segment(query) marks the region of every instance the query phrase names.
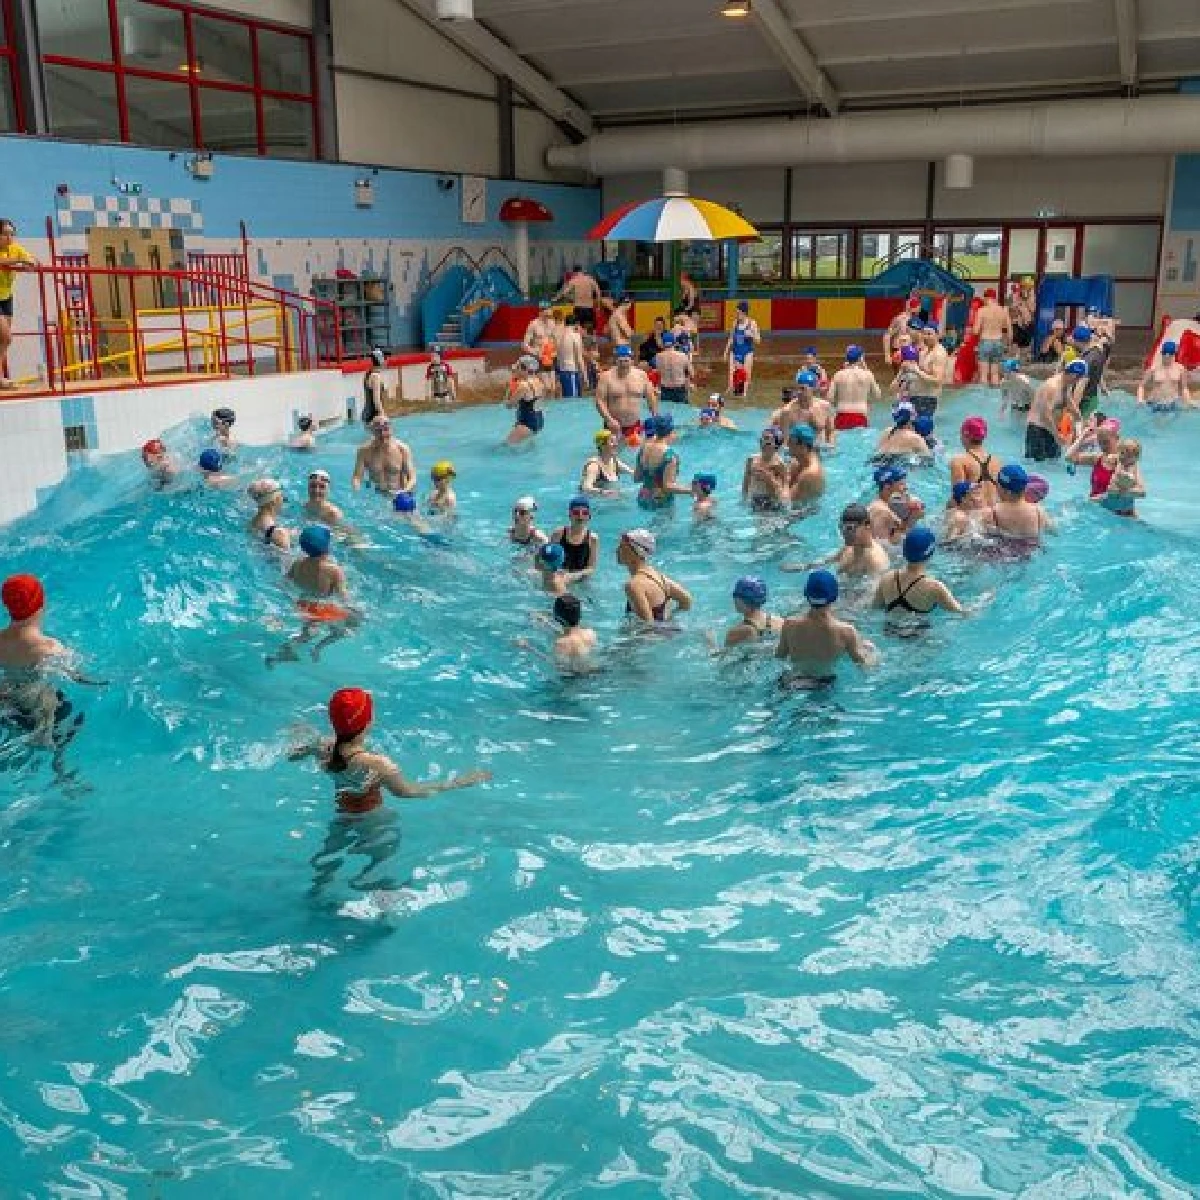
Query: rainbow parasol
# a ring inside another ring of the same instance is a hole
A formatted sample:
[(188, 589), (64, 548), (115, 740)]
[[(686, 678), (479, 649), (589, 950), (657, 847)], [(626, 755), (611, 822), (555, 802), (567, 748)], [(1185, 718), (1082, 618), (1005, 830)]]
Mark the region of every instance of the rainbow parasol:
[(758, 231), (737, 213), (717, 203), (688, 196), (673, 195), (626, 204), (605, 217), (588, 235), (589, 240), (632, 240), (649, 242), (755, 240), (759, 237)]

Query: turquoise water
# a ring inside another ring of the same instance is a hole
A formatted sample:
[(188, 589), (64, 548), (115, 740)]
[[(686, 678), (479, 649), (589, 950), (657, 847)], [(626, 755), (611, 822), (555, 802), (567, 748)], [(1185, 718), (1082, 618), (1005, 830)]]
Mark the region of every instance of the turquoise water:
[[(784, 696), (770, 658), (714, 662), (702, 636), (731, 622), (731, 581), (751, 568), (768, 577), (775, 609), (792, 607), (804, 579), (777, 567), (833, 548), (840, 505), (864, 492), (864, 435), (844, 436), (820, 513), (785, 530), (754, 522), (732, 496), (756, 433), (682, 436), (684, 470), (716, 468), (724, 504), (717, 528), (661, 520), (659, 564), (696, 593), (682, 637), (622, 642), (616, 532), (644, 521), (630, 500), (596, 505), (603, 563), (585, 607), (606, 648), (603, 674), (567, 681), (515, 644), (545, 605), (503, 543), (512, 498), (532, 491), (548, 524), (563, 511), (595, 423), (583, 404), (552, 407), (540, 443), (523, 455), (495, 451), (508, 420), (497, 408), (397, 422), (422, 464), (455, 459), (461, 516), (447, 546), (429, 545), (388, 523), (374, 497), (348, 493), (354, 435), (333, 433), (314, 457), (244, 450), (240, 471), (281, 475), (294, 519), (307, 469), (322, 464), (368, 545), (340, 555), (370, 620), (318, 662), (263, 666), (293, 622), (277, 564), (243, 535), (244, 496), (148, 493), (132, 456), (74, 474), (42, 513), (8, 531), (3, 566), (46, 578), (49, 632), (82, 649), (106, 689), (67, 688), (87, 718), (65, 759), (80, 780), (63, 792), (44, 758), (7, 735), (0, 753), (0, 1196), (807, 1196), (1191, 1196), (1200, 1192), (1199, 621), (1194, 462), (1200, 430), (1188, 416), (1157, 423), (1110, 404), (1146, 442), (1144, 521), (1125, 523), (1086, 504), (1084, 479), (1050, 468), (1059, 538), (1030, 563), (982, 565), (940, 554), (933, 567), (968, 600), (996, 593), (979, 617), (940, 621), (924, 641), (890, 640), (873, 613), (859, 619), (885, 655), (872, 675), (848, 671), (830, 696)], [(485, 765), (493, 785), (393, 806), (372, 837), (395, 852), (372, 881), (400, 885), (388, 902), (351, 884), (362, 859), (314, 898), (311, 860), (330, 832), (331, 786), (312, 769), (285, 761), (295, 722), (320, 723), (329, 692), (348, 683), (375, 691), (375, 742), (419, 778)], [(941, 466), (911, 485), (939, 508), (947, 477)], [(991, 396), (952, 400), (948, 430), (970, 409), (996, 410)], [(1018, 434), (995, 420), (994, 450), (1014, 451)]]

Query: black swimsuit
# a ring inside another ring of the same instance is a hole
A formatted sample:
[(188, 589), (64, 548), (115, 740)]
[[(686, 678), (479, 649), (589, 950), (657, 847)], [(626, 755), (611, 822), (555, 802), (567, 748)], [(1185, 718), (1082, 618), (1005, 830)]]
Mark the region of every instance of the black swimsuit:
[(900, 609), (911, 614), (924, 616), (932, 612), (932, 607), (928, 609), (920, 609), (913, 606), (907, 598), (908, 594), (912, 589), (924, 576), (919, 576), (912, 580), (905, 589), (900, 586), (900, 575), (897, 570), (894, 575), (898, 594), (895, 598), (885, 604), (885, 611), (890, 612)]
[[(651, 610), (654, 621), (661, 623), (666, 620), (666, 609), (669, 599), (669, 595), (661, 574), (647, 570), (645, 574), (652, 578), (664, 593), (664, 600), (658, 605), (652, 606)], [(631, 615), (634, 611), (631, 604), (627, 602), (626, 613)]]
[(586, 534), (582, 543), (573, 543), (568, 540), (568, 529), (564, 527), (555, 541), (564, 549), (564, 570), (576, 572), (586, 570), (589, 566), (591, 555), (591, 534)]
[(980, 467), (980, 483), (995, 484), (995, 480), (990, 471), (990, 465), (993, 457), (989, 454), (983, 461), (974, 454), (967, 450), (967, 455)]

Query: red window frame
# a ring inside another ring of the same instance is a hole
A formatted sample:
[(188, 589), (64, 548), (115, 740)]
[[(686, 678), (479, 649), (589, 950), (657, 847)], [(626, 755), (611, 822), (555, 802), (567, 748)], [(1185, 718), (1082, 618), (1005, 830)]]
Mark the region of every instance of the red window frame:
[(18, 67), (15, 46), (15, 23), (10, 0), (0, 0), (0, 62), (7, 63), (11, 96), (16, 122), (16, 132), (25, 132), (25, 125), (21, 89), (18, 85)]
[[(127, 65), (123, 62), (117, 0), (107, 0), (112, 62), (101, 62), (54, 54), (43, 55), (43, 62), (96, 71), (115, 76), (120, 136), (123, 142), (130, 141), (125, 79), (131, 77), (187, 84), (189, 91), (193, 144), (196, 149), (217, 149), (204, 144), (200, 96), (203, 90), (236, 92), (254, 97), (257, 155), (267, 156), (264, 108), (264, 98), (307, 104), (310, 110), (313, 160), (321, 157), (318, 87), (314, 46), (311, 32), (268, 21), (211, 9), (179, 0), (141, 0), (148, 5), (178, 11), (182, 16), (188, 65), (187, 72), (165, 72)], [(246, 27), (249, 33), (252, 62), (252, 84), (204, 80), (196, 60), (193, 20), (196, 16)], [(263, 87), (259, 58), (259, 31), (270, 31), (302, 39), (306, 46), (311, 90), (305, 94)], [(0, 0), (8, 17), (7, 0)], [(23, 116), (18, 106), (18, 121)]]

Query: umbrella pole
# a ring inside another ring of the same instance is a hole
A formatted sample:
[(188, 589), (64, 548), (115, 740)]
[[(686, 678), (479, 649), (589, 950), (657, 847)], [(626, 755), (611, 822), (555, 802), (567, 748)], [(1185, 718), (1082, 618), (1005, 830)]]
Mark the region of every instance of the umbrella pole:
[(681, 243), (677, 242), (669, 242), (668, 261), (669, 265), (668, 270), (670, 285), (670, 301), (672, 314), (678, 307), (681, 299), (681, 266), (682, 260)]

